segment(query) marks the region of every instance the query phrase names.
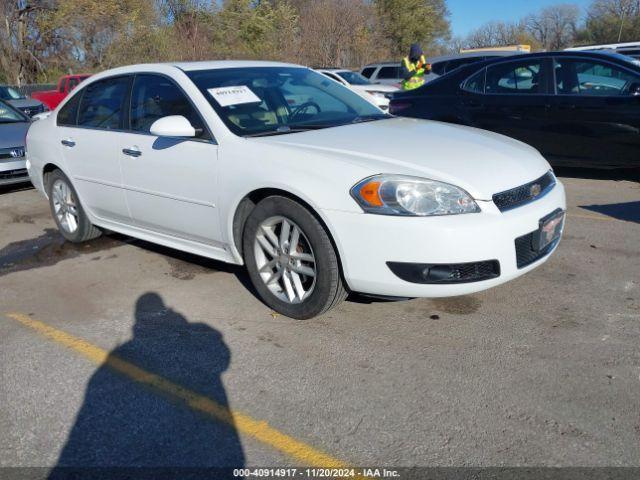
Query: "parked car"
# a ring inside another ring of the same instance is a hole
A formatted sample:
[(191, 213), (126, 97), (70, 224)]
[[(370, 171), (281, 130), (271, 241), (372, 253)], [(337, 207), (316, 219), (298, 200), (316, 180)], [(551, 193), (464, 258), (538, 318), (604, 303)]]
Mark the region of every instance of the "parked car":
[[(492, 287), (522, 275), (545, 261), (559, 242), (566, 207), (564, 189), (537, 151), (521, 143), (487, 132), (439, 123), (390, 117), (358, 95), (310, 69), (282, 63), (221, 61), (122, 67), (93, 76), (51, 115), (33, 123), (26, 139), (31, 181), (48, 197), (56, 224), (65, 238), (76, 243), (99, 236), (102, 228), (230, 263), (245, 264), (258, 295), (274, 310), (294, 318), (309, 318), (327, 311), (344, 299), (348, 290), (381, 296), (430, 297), (461, 295)], [(291, 108), (289, 96), (307, 95), (311, 100)]]
[(40, 101), (32, 98), (28, 98), (24, 95), (14, 88), (6, 85), (0, 85), (0, 99), (16, 108), (29, 117), (33, 117), (35, 115), (49, 110), (49, 108)]
[(344, 69), (318, 69), (316, 70), (328, 77), (349, 88), (384, 111), (388, 110), (389, 100), (392, 94), (398, 90), (397, 88), (389, 85), (374, 84), (358, 73)]
[(78, 75), (66, 75), (61, 77), (58, 82), (56, 90), (40, 91), (36, 91), (31, 94), (32, 98), (39, 100), (48, 106), (51, 110), (55, 109), (66, 96), (77, 86), (84, 80), (91, 75), (86, 74), (82, 74)]
[[(426, 83), (444, 74), (452, 71), (461, 66), (493, 58), (505, 56), (510, 56), (520, 53), (516, 51), (496, 51), (477, 51), (437, 57), (428, 57), (427, 60), (432, 66), (432, 72), (424, 76)], [(365, 65), (359, 73), (373, 83), (378, 83), (392, 85), (399, 89), (403, 80), (401, 70), (401, 62), (387, 62), (383, 63)]]
[(29, 176), (26, 168), (25, 149), (25, 140), (30, 123), (30, 119), (20, 111), (3, 100), (0, 100), (0, 185), (5, 185), (25, 182), (29, 182)]
[(461, 53), (443, 56), (433, 57), (428, 59), (432, 68), (431, 72), (424, 77), (427, 82), (453, 71), (460, 67), (489, 59), (516, 55), (523, 53), (515, 50), (497, 50), (485, 51), (477, 50), (477, 51)]
[(633, 57), (633, 58), (640, 59), (640, 42), (627, 42), (623, 43), (603, 44), (573, 47), (565, 49), (565, 51), (609, 51)]
[(611, 53), (583, 52), (549, 52), (493, 60), (460, 68), (412, 92), (395, 94), (389, 109), (393, 114), (411, 117), (438, 120), (476, 127), (506, 135), (530, 144), (541, 152), (553, 165), (610, 168), (640, 168), (640, 62), (629, 57)]

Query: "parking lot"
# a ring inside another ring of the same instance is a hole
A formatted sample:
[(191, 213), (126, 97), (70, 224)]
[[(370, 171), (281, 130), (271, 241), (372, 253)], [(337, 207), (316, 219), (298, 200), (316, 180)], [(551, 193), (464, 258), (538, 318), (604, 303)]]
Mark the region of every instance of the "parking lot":
[(441, 466), (637, 466), (640, 455), (640, 186), (639, 182), (599, 175), (564, 177), (569, 206), (564, 238), (556, 254), (543, 266), (510, 283), (479, 294), (448, 299), (383, 302), (354, 297), (322, 318), (297, 322), (271, 312), (255, 296), (242, 269), (114, 234), (80, 245), (66, 244), (56, 231), (46, 200), (33, 189), (4, 188), (0, 194), (0, 321), (2, 381), (0, 419), (0, 466), (108, 465), (113, 466), (320, 465)]

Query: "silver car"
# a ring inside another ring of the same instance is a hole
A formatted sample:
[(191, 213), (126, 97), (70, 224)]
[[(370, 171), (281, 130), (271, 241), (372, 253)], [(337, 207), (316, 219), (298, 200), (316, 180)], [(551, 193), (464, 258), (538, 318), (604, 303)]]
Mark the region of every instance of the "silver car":
[(28, 129), (30, 125), (30, 119), (20, 111), (0, 99), (0, 185), (5, 185), (25, 182), (29, 182), (29, 176), (26, 168), (25, 149), (25, 140)]
[(6, 85), (0, 85), (0, 99), (11, 105), (29, 117), (42, 113), (49, 110), (47, 106), (39, 100), (27, 97), (14, 88)]

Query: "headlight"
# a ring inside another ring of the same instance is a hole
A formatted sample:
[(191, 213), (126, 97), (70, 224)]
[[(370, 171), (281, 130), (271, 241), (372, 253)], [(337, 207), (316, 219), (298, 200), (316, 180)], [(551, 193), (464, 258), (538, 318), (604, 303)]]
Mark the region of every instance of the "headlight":
[(480, 212), (479, 207), (470, 195), (465, 191), (453, 185), (432, 180), (409, 176), (380, 174), (364, 179), (353, 187), (350, 192), (353, 197), (366, 212), (378, 214), (408, 216), (428, 216), (449, 215)]

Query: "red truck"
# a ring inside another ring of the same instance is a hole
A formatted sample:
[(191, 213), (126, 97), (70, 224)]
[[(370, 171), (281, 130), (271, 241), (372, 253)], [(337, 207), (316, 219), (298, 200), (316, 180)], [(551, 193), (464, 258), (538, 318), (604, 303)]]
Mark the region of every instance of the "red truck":
[(79, 74), (75, 75), (67, 75), (63, 76), (59, 79), (57, 88), (55, 90), (41, 91), (36, 91), (31, 93), (31, 98), (39, 100), (48, 106), (51, 110), (55, 109), (68, 94), (81, 82), (90, 76), (89, 74)]

